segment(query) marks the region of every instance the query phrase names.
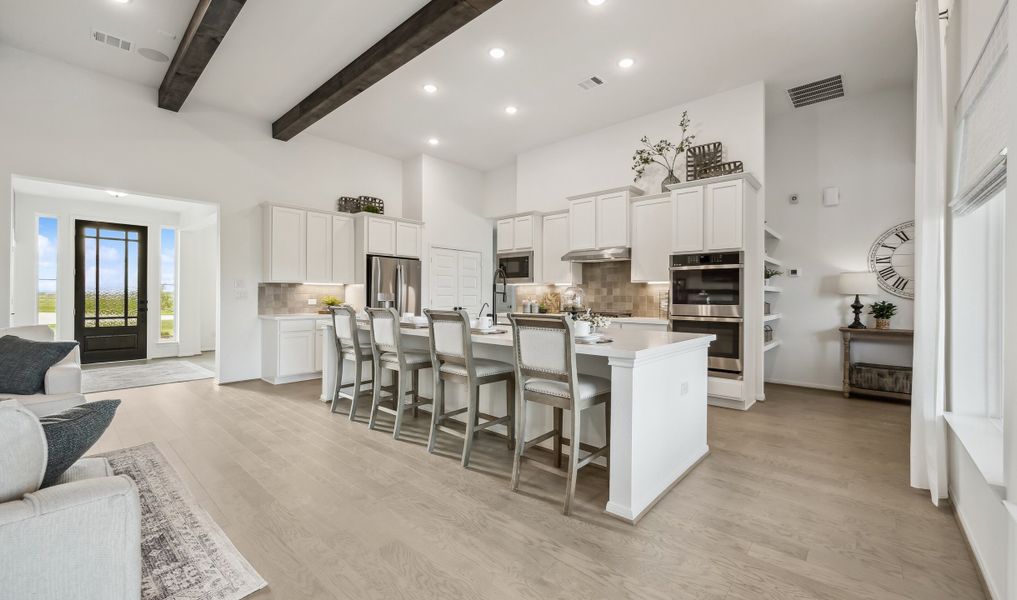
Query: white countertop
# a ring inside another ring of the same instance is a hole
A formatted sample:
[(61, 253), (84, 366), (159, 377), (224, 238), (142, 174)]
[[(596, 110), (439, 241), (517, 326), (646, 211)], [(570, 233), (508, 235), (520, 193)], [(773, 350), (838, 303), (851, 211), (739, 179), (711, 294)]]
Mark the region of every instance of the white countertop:
[(282, 320), (308, 320), (331, 319), (331, 315), (327, 314), (309, 313), (291, 313), (289, 314), (265, 314), (259, 315), (259, 318), (263, 320), (273, 320), (277, 321)]
[[(613, 341), (609, 343), (593, 344), (576, 344), (577, 355), (600, 356), (611, 358), (641, 359), (683, 351), (697, 347), (706, 346), (716, 339), (715, 335), (694, 334), (659, 331), (629, 331), (621, 330), (607, 334)], [(472, 340), (474, 344), (511, 347), (513, 343), (509, 325), (500, 325), (495, 328), (505, 332), (497, 334), (472, 334)], [(425, 338), (429, 336), (429, 328), (401, 327), (401, 333), (406, 336)], [(332, 328), (331, 323), (323, 323), (321, 327)], [(366, 324), (361, 323), (361, 328), (366, 328)]]

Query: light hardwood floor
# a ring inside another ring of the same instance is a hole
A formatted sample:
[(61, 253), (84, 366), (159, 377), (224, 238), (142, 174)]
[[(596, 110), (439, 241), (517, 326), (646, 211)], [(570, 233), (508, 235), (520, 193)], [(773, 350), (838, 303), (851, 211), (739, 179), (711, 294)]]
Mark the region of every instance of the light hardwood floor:
[(443, 436), (436, 456), (425, 453), (427, 418), (408, 419), (403, 440), (396, 442), (384, 431), (391, 419), (382, 420), (382, 431), (369, 431), (363, 422), (352, 424), (317, 400), (318, 381), (276, 387), (258, 381), (219, 387), (207, 380), (89, 395), (91, 399), (120, 397), (125, 401), (95, 452), (155, 441), (194, 494), (270, 584), (253, 599), (531, 598), (536, 599), (663, 598), (732, 599), (865, 598), (984, 599), (973, 563), (950, 510), (933, 508), (925, 493), (908, 488), (908, 406), (841, 398), (838, 394), (776, 386), (768, 387), (768, 400), (746, 413), (711, 408), (709, 438), (712, 453), (634, 528), (602, 514), (607, 485), (603, 471), (586, 469), (579, 478), (574, 516), (559, 514), (564, 480), (532, 468), (524, 472), (520, 495), (507, 490), (512, 458), (501, 439), (482, 433), (469, 471), (459, 467), (457, 439)]

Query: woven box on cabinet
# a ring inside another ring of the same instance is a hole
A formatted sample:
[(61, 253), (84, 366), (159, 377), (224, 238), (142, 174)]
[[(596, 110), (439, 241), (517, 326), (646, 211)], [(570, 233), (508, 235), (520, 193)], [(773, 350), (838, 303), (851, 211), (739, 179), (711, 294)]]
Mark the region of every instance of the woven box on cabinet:
[(853, 363), (850, 368), (850, 383), (853, 388), (865, 389), (904, 394), (910, 394), (912, 385), (912, 368), (904, 366), (885, 365), (868, 363)]

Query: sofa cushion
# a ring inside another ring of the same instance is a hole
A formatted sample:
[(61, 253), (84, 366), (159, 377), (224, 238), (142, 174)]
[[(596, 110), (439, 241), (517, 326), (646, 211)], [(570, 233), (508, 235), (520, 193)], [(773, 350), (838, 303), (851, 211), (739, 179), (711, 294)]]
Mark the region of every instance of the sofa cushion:
[(44, 433), (37, 417), (14, 400), (0, 401), (0, 504), (14, 500), (19, 500), (26, 494), (37, 491), (42, 483), (47, 463), (47, 445)]
[(0, 336), (0, 394), (4, 393), (28, 395), (43, 392), (46, 372), (54, 365), (63, 359), (77, 346), (77, 342), (33, 341), (11, 335)]
[(45, 476), (42, 483), (43, 487), (51, 485), (95, 444), (112, 421), (120, 401), (115, 399), (92, 402), (66, 410), (60, 413), (39, 419), (46, 436), (46, 442), (48, 449), (48, 457)]

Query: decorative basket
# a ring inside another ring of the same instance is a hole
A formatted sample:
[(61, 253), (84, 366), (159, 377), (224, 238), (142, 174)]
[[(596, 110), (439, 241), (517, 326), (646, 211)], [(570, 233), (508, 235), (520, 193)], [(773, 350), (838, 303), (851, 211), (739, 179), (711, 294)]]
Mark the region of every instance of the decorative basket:
[(912, 367), (864, 363), (854, 363), (850, 365), (849, 379), (851, 386), (855, 388), (904, 394), (910, 394), (912, 386)]
[(769, 325), (764, 325), (764, 342), (767, 343), (773, 341), (773, 336), (774, 332), (772, 327)]
[(354, 197), (342, 196), (337, 201), (337, 212), (355, 213), (360, 212), (360, 199)]
[(384, 202), (382, 199), (368, 196), (362, 196), (359, 197), (360, 205), (360, 212), (368, 212), (378, 214), (384, 214)]
[(714, 142), (695, 146), (688, 149), (686, 153), (686, 181), (691, 181), (696, 180), (702, 177), (701, 172), (707, 168), (716, 165), (721, 164), (723, 151), (721, 142)]
[(698, 178), (703, 178), (714, 177), (739, 173), (743, 172), (743, 165), (742, 161), (731, 161), (709, 166), (704, 168), (698, 172)]

